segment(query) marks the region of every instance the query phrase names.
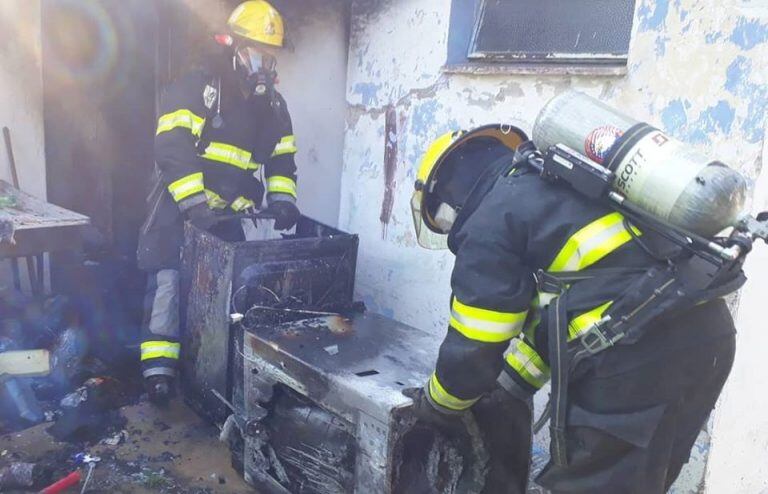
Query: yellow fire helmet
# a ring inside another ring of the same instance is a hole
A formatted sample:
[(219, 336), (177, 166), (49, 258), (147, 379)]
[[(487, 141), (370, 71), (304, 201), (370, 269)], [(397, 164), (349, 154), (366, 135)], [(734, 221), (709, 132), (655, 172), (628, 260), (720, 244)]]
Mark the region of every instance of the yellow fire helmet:
[[(436, 185), (442, 180), (475, 180), (464, 185), (463, 189), (469, 191), (477, 181), (486, 167), (498, 159), (501, 153), (513, 151), (528, 138), (522, 130), (510, 125), (490, 124), (469, 131), (461, 130), (448, 132), (432, 142), (423, 157), (418, 171), (411, 206), (418, 244), (425, 248), (432, 249), (447, 249), (447, 236), (454, 218), (446, 217), (444, 210), (449, 210), (448, 216), (456, 213), (450, 208), (445, 208), (446, 204), (435, 193)], [(478, 170), (456, 170), (465, 166), (478, 167)]]
[(274, 47), (282, 47), (284, 40), (284, 23), (281, 15), (267, 0), (250, 0), (242, 3), (233, 11), (228, 20), (227, 24), (234, 34), (255, 42)]

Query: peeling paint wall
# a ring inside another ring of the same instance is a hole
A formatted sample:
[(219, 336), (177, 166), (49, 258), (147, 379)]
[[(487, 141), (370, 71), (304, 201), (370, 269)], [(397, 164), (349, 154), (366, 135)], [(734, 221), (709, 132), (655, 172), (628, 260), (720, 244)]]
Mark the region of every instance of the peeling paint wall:
[[(567, 88), (575, 88), (602, 99), (636, 117), (667, 129), (670, 133), (727, 162), (754, 180), (761, 171), (760, 151), (764, 137), (765, 110), (768, 103), (768, 0), (638, 0), (626, 77), (445, 74), (440, 70), (446, 59), (451, 0), (390, 0), (381, 2), (357, 1), (353, 3), (347, 86), (348, 105), (340, 220), (341, 228), (360, 233), (361, 243), (357, 291), (371, 309), (442, 335), (446, 326), (452, 255), (418, 249), (412, 230), (409, 201), (420, 157), (432, 139), (449, 130), (492, 122), (509, 122), (529, 131), (539, 110), (548, 99)], [(710, 443), (708, 433), (703, 433), (687, 468), (673, 493), (700, 492)], [(732, 391), (738, 406), (745, 406), (745, 388)], [(539, 460), (544, 453), (543, 443), (538, 441), (536, 453)], [(728, 428), (718, 427), (715, 432), (726, 436)], [(768, 437), (768, 426), (761, 433)]]

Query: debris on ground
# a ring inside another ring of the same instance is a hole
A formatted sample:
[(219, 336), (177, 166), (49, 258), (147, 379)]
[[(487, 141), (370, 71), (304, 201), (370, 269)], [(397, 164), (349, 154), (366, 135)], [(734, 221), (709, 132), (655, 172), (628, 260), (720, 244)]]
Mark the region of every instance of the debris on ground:
[[(253, 492), (231, 465), (230, 453), (226, 445), (219, 441), (216, 427), (203, 421), (179, 400), (172, 400), (167, 409), (159, 409), (145, 402), (124, 407), (118, 411), (126, 420), (126, 428), (106, 437), (102, 442), (88, 446), (55, 441), (45, 431), (47, 424), (41, 424), (29, 429), (0, 437), (0, 452), (7, 451), (6, 455), (0, 456), (0, 468), (15, 463), (28, 463), (48, 468), (49, 477), (35, 485), (36, 492), (52, 482), (78, 471), (80, 475), (79, 486), (66, 492), (79, 492), (90, 468), (83, 460), (88, 456), (101, 459), (93, 470), (86, 492), (93, 494), (119, 493), (134, 494), (156, 493), (173, 494), (241, 494)], [(109, 444), (118, 438), (118, 444)]]
[(339, 349), (338, 345), (330, 345), (332, 346), (328, 346), (324, 347), (324, 349), (328, 354), (332, 356), (337, 354), (339, 353)]
[(0, 384), (0, 430), (2, 423), (6, 423), (9, 429), (19, 429), (37, 424), (44, 420), (45, 416), (36, 397), (35, 397), (29, 382), (21, 378), (6, 378)]
[(122, 430), (109, 437), (102, 439), (101, 444), (109, 446), (115, 446), (119, 445), (123, 443), (127, 440), (128, 434), (126, 430)]
[(32, 488), (48, 481), (50, 477), (50, 472), (48, 468), (34, 463), (15, 462), (7, 466), (0, 468), (0, 493), (10, 489)]
[[(137, 386), (133, 383), (115, 379), (111, 373), (116, 372), (91, 354), (92, 345), (89, 334), (80, 324), (83, 315), (67, 297), (55, 296), (44, 298), (30, 296), (11, 288), (0, 288), (0, 361), (20, 359), (24, 365), (0, 366), (0, 433), (21, 430), (43, 422), (55, 422), (49, 431), (58, 439), (79, 442), (96, 442), (106, 436), (121, 431), (123, 422), (116, 409), (138, 399)], [(127, 379), (138, 380), (138, 376)]]
[(218, 442), (218, 430), (200, 419), (179, 401), (172, 402), (167, 410), (159, 410), (147, 404), (135, 365), (107, 365), (97, 358), (100, 336), (84, 326), (81, 309), (65, 297), (36, 298), (9, 288), (0, 288), (0, 353), (11, 359), (23, 354), (47, 355), (46, 372), (27, 372), (21, 376), (16, 375), (18, 366), (0, 376), (0, 492), (38, 492), (56, 482), (65, 480), (46, 492), (57, 492), (66, 484), (76, 484), (65, 492), (80, 492), (85, 485), (88, 493), (108, 493), (229, 494), (249, 492), (249, 488), (230, 465), (230, 455), (225, 445)]
[(80, 484), (82, 477), (81, 471), (77, 470), (72, 472), (71, 472), (64, 477), (45, 487), (40, 492), (40, 494), (59, 494), (64, 492), (70, 488)]
[(61, 409), (61, 414), (53, 425), (46, 430), (59, 441), (78, 442), (97, 442), (107, 435), (123, 430), (126, 422), (117, 409), (128, 403), (128, 397), (124, 394), (120, 382), (111, 378), (100, 377), (88, 379), (82, 386), (62, 399), (60, 403)]

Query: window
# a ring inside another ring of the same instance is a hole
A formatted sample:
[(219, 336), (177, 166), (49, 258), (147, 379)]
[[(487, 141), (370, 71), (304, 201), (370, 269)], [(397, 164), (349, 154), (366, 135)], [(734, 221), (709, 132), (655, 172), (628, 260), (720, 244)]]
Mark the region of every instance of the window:
[(591, 73), (620, 74), (625, 73), (635, 5), (635, 0), (453, 0), (449, 38), (447, 71), (474, 72)]

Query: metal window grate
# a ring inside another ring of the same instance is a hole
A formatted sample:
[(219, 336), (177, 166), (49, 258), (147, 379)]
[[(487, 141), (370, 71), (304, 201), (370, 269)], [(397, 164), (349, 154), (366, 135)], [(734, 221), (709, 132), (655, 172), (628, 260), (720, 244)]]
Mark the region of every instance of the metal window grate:
[(626, 65), (635, 5), (635, 0), (482, 0), (476, 19), (468, 56), (472, 61), (501, 62), (570, 63)]

